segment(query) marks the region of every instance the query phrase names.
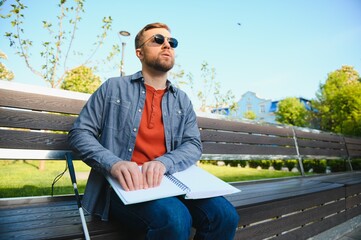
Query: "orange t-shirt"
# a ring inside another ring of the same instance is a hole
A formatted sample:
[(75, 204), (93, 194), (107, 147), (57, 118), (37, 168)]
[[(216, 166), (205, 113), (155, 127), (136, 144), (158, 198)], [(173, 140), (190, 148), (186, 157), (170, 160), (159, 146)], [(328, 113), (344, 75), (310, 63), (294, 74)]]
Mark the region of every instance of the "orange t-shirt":
[(146, 97), (145, 106), (142, 115), (141, 121), (136, 139), (134, 151), (132, 157), (132, 161), (137, 163), (139, 165), (152, 160), (164, 154), (166, 151), (164, 127), (162, 117), (162, 111), (161, 104), (162, 98), (166, 91), (166, 89), (162, 90), (157, 90), (152, 87), (146, 84)]

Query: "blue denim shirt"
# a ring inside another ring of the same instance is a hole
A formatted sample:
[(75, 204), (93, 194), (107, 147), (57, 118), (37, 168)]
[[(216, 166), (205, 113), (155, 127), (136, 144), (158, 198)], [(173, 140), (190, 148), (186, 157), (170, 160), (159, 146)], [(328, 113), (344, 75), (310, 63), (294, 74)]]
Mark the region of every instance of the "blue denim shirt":
[[(83, 199), (83, 207), (87, 212), (100, 215), (104, 219), (108, 219), (109, 201), (109, 186), (102, 174), (110, 172), (112, 166), (119, 161), (130, 161), (132, 156), (136, 138), (145, 104), (146, 90), (143, 77), (141, 71), (129, 76), (110, 78), (91, 96), (78, 117), (69, 133), (69, 144), (85, 163), (92, 167)], [(196, 116), (191, 102), (185, 93), (167, 81), (167, 90), (162, 100), (162, 110), (165, 134), (166, 154), (155, 159), (165, 164), (167, 174), (183, 170), (194, 164), (201, 156), (202, 148)]]

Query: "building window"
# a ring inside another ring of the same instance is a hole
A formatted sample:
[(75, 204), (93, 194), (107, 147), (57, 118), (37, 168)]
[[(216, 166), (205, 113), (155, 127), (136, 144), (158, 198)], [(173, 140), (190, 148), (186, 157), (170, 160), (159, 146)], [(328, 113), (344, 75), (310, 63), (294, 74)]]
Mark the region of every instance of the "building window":
[(247, 111), (252, 111), (252, 106), (253, 105), (249, 104), (247, 106)]
[(261, 105), (260, 106), (260, 111), (261, 113), (265, 113), (265, 105), (263, 104)]

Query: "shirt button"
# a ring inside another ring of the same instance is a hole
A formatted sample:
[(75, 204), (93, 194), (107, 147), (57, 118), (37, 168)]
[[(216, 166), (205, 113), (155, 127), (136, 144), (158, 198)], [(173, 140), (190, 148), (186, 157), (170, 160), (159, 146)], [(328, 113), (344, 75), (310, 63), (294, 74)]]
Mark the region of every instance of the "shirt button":
[(145, 94), (145, 91), (143, 89), (142, 93)]
[(130, 152), (133, 150), (130, 148), (127, 150)]
[(120, 102), (119, 98), (118, 100), (116, 100), (117, 103), (121, 103)]
[(143, 110), (139, 109), (138, 108), (138, 112), (141, 112)]
[(133, 131), (136, 132), (137, 130), (137, 128), (133, 128)]

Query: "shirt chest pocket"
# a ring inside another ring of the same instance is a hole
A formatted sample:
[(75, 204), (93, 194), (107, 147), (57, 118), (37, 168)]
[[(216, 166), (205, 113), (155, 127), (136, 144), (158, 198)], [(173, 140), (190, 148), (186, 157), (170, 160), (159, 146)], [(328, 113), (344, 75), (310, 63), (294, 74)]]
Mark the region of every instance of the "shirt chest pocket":
[(175, 137), (181, 137), (183, 132), (184, 126), (184, 110), (182, 109), (176, 108), (174, 112), (173, 113), (173, 117), (172, 119), (173, 123), (172, 123), (174, 134), (175, 132)]
[(110, 98), (109, 101), (109, 110), (107, 115), (106, 116), (106, 127), (116, 130), (121, 130), (124, 128), (127, 121), (127, 118), (129, 123), (131, 121), (128, 119), (130, 112), (131, 103), (128, 101), (123, 100), (118, 98)]

